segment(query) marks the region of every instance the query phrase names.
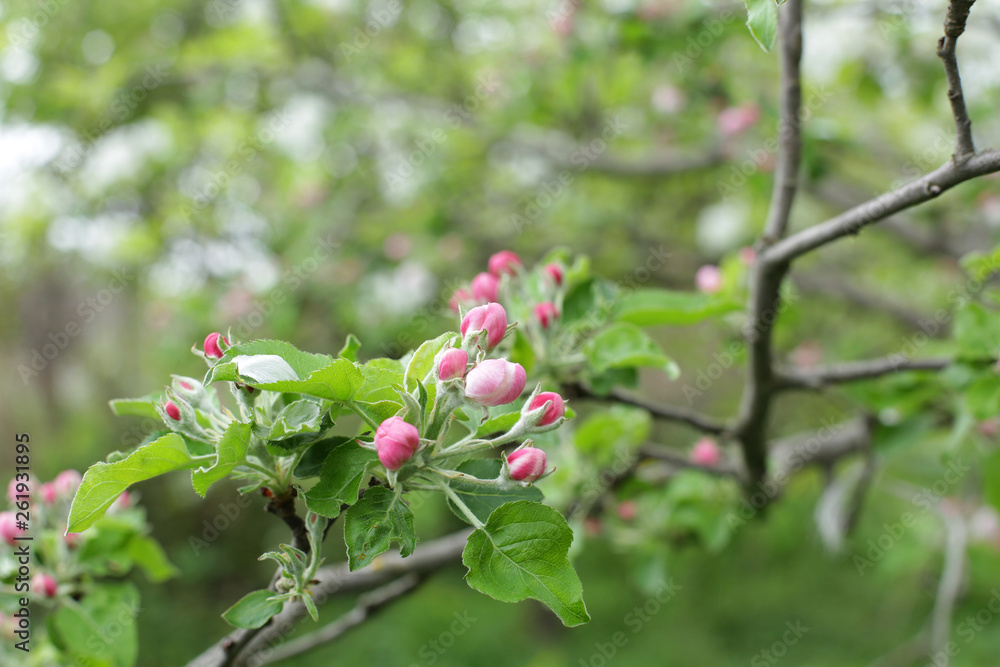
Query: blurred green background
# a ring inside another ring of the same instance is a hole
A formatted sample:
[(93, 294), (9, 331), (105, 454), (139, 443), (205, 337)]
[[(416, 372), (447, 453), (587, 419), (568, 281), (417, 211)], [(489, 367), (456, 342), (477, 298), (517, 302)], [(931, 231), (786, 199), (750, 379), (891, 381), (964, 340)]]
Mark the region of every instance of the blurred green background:
[[(187, 351), (210, 331), (231, 328), (238, 338), (281, 337), (304, 349), (336, 353), (348, 332), (364, 340), (361, 357), (393, 356), (457, 324), (446, 302), (453, 289), (483, 269), (490, 253), (509, 247), (531, 263), (555, 244), (591, 256), (596, 272), (614, 280), (628, 276), (661, 246), (671, 259), (648, 284), (691, 290), (695, 270), (754, 242), (769, 202), (776, 121), (777, 59), (759, 49), (745, 29), (742, 4), (685, 0), (370, 2), (350, 0), (72, 3), (50, 0), (0, 3), (0, 357), (5, 372), (0, 416), (6, 436), (27, 430), (35, 444), (35, 471), (43, 480), (137, 444), (156, 425), (110, 415), (106, 401), (160, 389), (173, 373), (198, 376), (204, 367)], [(680, 544), (669, 548), (662, 567), (681, 589), (637, 631), (631, 611), (649, 600), (635, 585), (625, 542), (603, 538), (620, 521), (610, 511), (578, 559), (593, 623), (568, 631), (537, 604), (505, 605), (468, 590), (455, 566), (344, 640), (293, 662), (302, 665), (775, 665), (764, 653), (796, 622), (809, 629), (780, 660), (805, 666), (868, 665), (914, 636), (926, 623), (938, 584), (944, 532), (935, 513), (927, 513), (862, 577), (853, 559), (913, 505), (877, 486), (843, 555), (828, 555), (817, 537), (813, 517), (824, 471), (807, 471), (767, 515), (740, 529), (722, 554)], [(934, 53), (944, 3), (831, 1), (808, 3), (806, 18), (804, 183), (792, 226), (809, 225), (948, 160), (953, 136), (944, 79)], [(957, 257), (996, 245), (1000, 216), (996, 177), (963, 186), (909, 216), (813, 254), (796, 274), (803, 296), (781, 321), (776, 340), (781, 359), (853, 360), (898, 351), (919, 315), (948, 305), (949, 290), (964, 282)], [(179, 474), (138, 487), (158, 538), (184, 576), (157, 587), (142, 582), (141, 666), (182, 665), (227, 631), (219, 613), (271, 574), (256, 558), (286, 536), (257, 497), (206, 550), (190, 544), (237, 494), (221, 484), (202, 502)], [(979, 145), (1000, 144), (996, 63), (1000, 5), (982, 1), (958, 50)], [(722, 322), (653, 332), (686, 373), (679, 381), (644, 376), (645, 394), (685, 406), (684, 389), (739, 332)], [(940, 478), (939, 440), (921, 436), (882, 448), (879, 478), (929, 486)], [(999, 529), (970, 546), (968, 575), (955, 624), (983, 609), (1000, 586)], [(847, 414), (855, 396), (784, 395), (776, 410), (775, 433), (791, 433)], [(738, 403), (742, 375), (738, 364), (694, 402), (703, 411), (729, 417)], [(953, 665), (997, 665), (1000, 622), (994, 621), (961, 646)], [(444, 509), (431, 505), (417, 519), (424, 540), (459, 526)], [(477, 619), (443, 654), (428, 647), (451, 627), (456, 611)], [(697, 434), (658, 423), (651, 439), (686, 451)], [(609, 659), (600, 650), (620, 630), (629, 640)], [(342, 556), (342, 541), (330, 540), (328, 560)], [(13, 447), (2, 448), (0, 460), (9, 471)]]

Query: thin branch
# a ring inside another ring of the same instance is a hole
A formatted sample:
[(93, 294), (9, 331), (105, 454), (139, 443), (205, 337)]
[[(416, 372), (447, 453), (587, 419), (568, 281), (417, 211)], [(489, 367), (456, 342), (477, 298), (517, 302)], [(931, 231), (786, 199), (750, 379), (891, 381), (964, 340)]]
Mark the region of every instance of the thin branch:
[(844, 422), (825, 426), (818, 430), (789, 436), (773, 444), (770, 449), (774, 465), (771, 478), (777, 488), (783, 487), (795, 472), (805, 467), (813, 465), (831, 466), (842, 458), (867, 450), (870, 446), (871, 440), (872, 421), (867, 418), (858, 418)]
[(746, 472), (740, 467), (729, 462), (711, 466), (694, 463), (683, 454), (663, 445), (652, 443), (645, 443), (639, 449), (640, 456), (645, 460), (653, 460), (665, 462), (676, 468), (700, 470), (709, 474), (724, 477), (730, 477), (743, 481)]
[(378, 611), (392, 602), (414, 591), (423, 580), (419, 575), (410, 574), (360, 596), (355, 607), (335, 621), (324, 627), (304, 636), (280, 645), (270, 652), (264, 651), (249, 660), (255, 666), (267, 665), (305, 653), (337, 639), (353, 628), (363, 623)]
[(658, 404), (619, 390), (613, 390), (607, 395), (599, 395), (594, 393), (588, 388), (580, 384), (570, 384), (563, 387), (568, 398), (578, 397), (604, 401), (616, 402), (639, 407), (648, 411), (655, 417), (662, 420), (682, 423), (704, 433), (716, 435), (723, 435), (727, 429), (725, 424), (695, 411), (675, 406)]
[[(965, 522), (957, 509), (952, 512), (943, 507), (939, 507), (939, 513), (944, 521), (946, 532), (946, 541), (943, 568), (930, 621), (930, 648), (937, 656), (948, 656), (947, 651), (944, 650), (950, 636), (952, 619), (957, 600), (961, 592), (966, 555), (967, 533)], [(936, 664), (946, 667), (948, 663), (945, 657), (945, 662)]]
[(956, 53), (957, 40), (964, 31), (970, 11), (975, 0), (950, 0), (944, 24), (944, 36), (939, 40), (937, 54), (943, 63), (948, 85), (948, 96), (956, 126), (956, 147), (953, 157), (954, 163), (961, 163), (975, 154), (975, 150), (971, 129), (972, 122), (966, 108)]
[(819, 390), (831, 385), (875, 378), (894, 373), (906, 371), (939, 371), (949, 366), (953, 360), (948, 358), (911, 359), (903, 354), (895, 354), (886, 357), (828, 365), (809, 369), (787, 369), (776, 372), (774, 387), (776, 391), (792, 389), (804, 389)]
[(782, 238), (786, 233), (792, 206), (797, 190), (802, 147), (801, 138), (801, 112), (802, 100), (800, 67), (802, 54), (802, 0), (788, 0), (779, 11), (780, 55), (781, 72), (780, 113), (777, 163), (771, 201), (764, 233), (765, 238), (772, 241)]

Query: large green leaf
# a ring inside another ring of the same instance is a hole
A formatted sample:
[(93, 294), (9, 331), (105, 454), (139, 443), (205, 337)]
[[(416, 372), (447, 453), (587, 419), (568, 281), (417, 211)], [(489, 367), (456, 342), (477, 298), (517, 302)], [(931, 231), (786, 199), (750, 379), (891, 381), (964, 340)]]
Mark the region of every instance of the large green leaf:
[(367, 565), (377, 556), (387, 551), (393, 539), (400, 544), (400, 554), (405, 557), (413, 552), (416, 540), (413, 525), (413, 515), (409, 509), (395, 492), (383, 486), (369, 488), (361, 499), (347, 511), (345, 519), (345, 540), (347, 544), (350, 570), (354, 571)]
[(778, 17), (777, 12), (777, 6), (774, 0), (745, 0), (748, 13), (747, 25), (753, 37), (765, 52), (769, 52), (775, 41)]
[[(658, 289), (643, 289), (633, 292), (622, 300), (617, 312), (617, 319), (642, 326), (663, 325), (689, 325), (739, 309), (740, 304), (722, 297), (696, 292), (687, 292)], [(773, 7), (773, 0), (767, 0)]]
[(68, 532), (82, 532), (101, 517), (118, 496), (131, 485), (171, 471), (194, 467), (197, 463), (193, 461), (181, 435), (170, 433), (137, 449), (124, 459), (111, 463), (96, 463), (88, 469), (73, 500), (68, 521)]
[(216, 449), (216, 461), (208, 468), (202, 467), (192, 471), (192, 484), (196, 492), (204, 497), (212, 484), (228, 475), (236, 467), (244, 463), (251, 433), (251, 424), (233, 421), (227, 428)]
[(484, 528), (476, 530), (470, 537), (463, 553), (463, 562), (469, 570), (466, 579), (471, 587), (500, 601), (518, 602), (528, 598), (539, 600), (551, 608), (566, 626), (572, 627), (590, 621), (582, 595), (582, 585), (567, 556), (574, 535), (564, 519), (556, 510), (539, 503), (522, 500), (502, 505), (491, 514)]
[(332, 356), (305, 352), (284, 341), (262, 339), (247, 342), (229, 348), (226, 353), (206, 374), (204, 382), (206, 386), (212, 382), (217, 381), (224, 378), (215, 377), (221, 373), (229, 373), (232, 369), (232, 363), (235, 358), (242, 356), (271, 355), (280, 357), (284, 360), (298, 378), (308, 377), (312, 372), (327, 367), (333, 360)]
[[(517, 500), (526, 500), (540, 502), (544, 497), (538, 486), (529, 486), (525, 487), (518, 485), (506, 489), (494, 486), (459, 480), (450, 480), (450, 487), (480, 521), (486, 522), (493, 511), (503, 504)], [(499, 476), (502, 465), (500, 459), (477, 459), (465, 463), (458, 467), (458, 471), (485, 480), (495, 479)], [(467, 517), (448, 499), (448, 504), (456, 516), (467, 522)]]
[(115, 415), (122, 416), (131, 415), (145, 417), (153, 419), (158, 422), (162, 419), (156, 408), (157, 398), (151, 397), (114, 399), (109, 402), (110, 407)]
[(339, 516), (342, 503), (353, 504), (357, 501), (359, 491), (367, 470), (377, 459), (376, 453), (359, 445), (352, 438), (331, 450), (325, 459), (320, 472), (320, 481), (304, 494), (306, 507), (315, 513), (332, 518)]
[(299, 478), (305, 478), (318, 476), (329, 453), (344, 443), (354, 441), (354, 437), (334, 436), (311, 444), (305, 451), (298, 465), (294, 471), (294, 475)]
[(254, 629), (262, 627), (270, 618), (281, 611), (283, 606), (283, 601), (267, 599), (273, 596), (275, 592), (265, 589), (260, 589), (247, 594), (222, 614), (223, 618), (234, 627), (246, 629)]
[(363, 383), (354, 396), (354, 400), (375, 403), (386, 400), (400, 402), (399, 393), (394, 387), (403, 385), (404, 379), (404, 374), (402, 370), (386, 367), (377, 359), (364, 364), (360, 369), (364, 377)]
[(138, 633), (135, 619), (141, 611), (138, 592), (130, 583), (117, 584), (104, 584), (90, 588), (90, 592), (77, 603), (61, 605), (47, 620), (50, 635), (56, 646), (73, 658), (72, 664), (77, 665), (116, 667), (133, 667), (138, 655)]
[(626, 323), (617, 323), (604, 330), (588, 342), (584, 351), (594, 371), (599, 374), (612, 369), (647, 367), (657, 368), (665, 371), (674, 378), (679, 372), (675, 363), (666, 356), (652, 339), (636, 326)]

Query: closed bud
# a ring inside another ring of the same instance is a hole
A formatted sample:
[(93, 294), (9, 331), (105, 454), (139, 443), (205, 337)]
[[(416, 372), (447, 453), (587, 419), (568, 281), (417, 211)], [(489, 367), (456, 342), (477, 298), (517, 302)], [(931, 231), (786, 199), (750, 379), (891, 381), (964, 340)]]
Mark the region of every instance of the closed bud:
[(177, 421), (181, 421), (181, 413), (179, 408), (172, 400), (168, 400), (164, 405), (164, 409), (167, 414), (172, 420)]
[(393, 471), (397, 470), (414, 455), (419, 446), (419, 433), (416, 427), (406, 422), (401, 417), (395, 416), (387, 419), (377, 428), (374, 440), (378, 458), (387, 469)]
[(31, 588), (41, 594), (48, 598), (52, 598), (56, 595), (57, 585), (55, 578), (50, 575), (43, 573), (39, 573), (32, 578), (31, 583)]
[(542, 328), (546, 329), (558, 318), (559, 314), (555, 304), (551, 302), (543, 302), (538, 304), (534, 308), (534, 315), (537, 321), (541, 324)]
[(562, 267), (556, 263), (549, 263), (544, 268), (546, 273), (557, 286), (561, 286), (563, 281), (564, 273)]
[(526, 447), (513, 452), (507, 457), (508, 473), (509, 478), (516, 481), (529, 482), (534, 482), (544, 474), (547, 461), (545, 452), (540, 449), (532, 447)]
[(492, 274), (483, 272), (474, 277), (471, 284), (472, 295), (475, 301), (484, 302), (490, 302), (497, 301), (499, 293), (499, 279)]
[(491, 274), (498, 277), (504, 274), (515, 275), (519, 269), (523, 266), (521, 260), (517, 254), (509, 250), (503, 250), (491, 256), (488, 262), (488, 269)]
[(714, 466), (720, 463), (722, 457), (721, 452), (713, 439), (705, 437), (698, 440), (691, 453), (691, 461), (697, 465), (706, 466)]
[(55, 487), (53, 483), (49, 482), (42, 484), (40, 492), (41, 498), (45, 505), (51, 505), (55, 503), (58, 495)]
[(703, 292), (708, 294), (715, 293), (721, 290), (722, 286), (722, 276), (720, 270), (715, 265), (704, 265), (697, 270), (695, 277), (695, 282), (698, 289)]
[(61, 497), (69, 497), (77, 490), (82, 480), (80, 473), (75, 470), (69, 469), (61, 472), (57, 475), (53, 483), (56, 491)]
[(460, 328), (461, 334), (465, 336), (482, 331), (486, 331), (486, 350), (491, 349), (500, 343), (506, 334), (507, 326), (507, 316), (503, 306), (497, 303), (489, 303), (470, 310), (463, 319)]
[(447, 349), (441, 356), (438, 366), (438, 376), (443, 381), (451, 380), (464, 377), (468, 361), (468, 354), (463, 350), (455, 348)]
[(25, 531), (17, 527), (17, 520), (15, 512), (0, 512), (0, 537), (8, 544), (13, 546), (16, 542), (15, 538), (25, 534)]
[(81, 538), (81, 533), (67, 533), (63, 536), (66, 546), (70, 549), (75, 549), (78, 545)]
[(527, 381), (525, 369), (519, 364), (510, 362), (505, 359), (488, 359), (481, 362), (467, 373), (465, 392), (468, 398), (484, 406), (496, 406), (508, 404), (517, 399), (523, 391)]
[(212, 359), (220, 359), (224, 354), (223, 345), (229, 347), (229, 342), (221, 333), (213, 332), (206, 337), (204, 343), (204, 352), (206, 357)]
[(464, 305), (473, 301), (473, 296), (471, 292), (464, 288), (458, 288), (453, 293), (449, 301), (449, 308), (458, 314), (460, 306)]
[(549, 405), (545, 410), (541, 419), (537, 422), (537, 426), (547, 426), (564, 417), (566, 409), (564, 400), (558, 393), (552, 392), (541, 392), (534, 397), (527, 406), (527, 410), (531, 411), (542, 408), (547, 402)]
[(19, 500), (30, 500), (30, 484), (27, 482), (20, 482), (15, 478), (10, 480), (7, 489), (7, 498), (12, 503), (19, 502), (18, 495), (25, 497)]

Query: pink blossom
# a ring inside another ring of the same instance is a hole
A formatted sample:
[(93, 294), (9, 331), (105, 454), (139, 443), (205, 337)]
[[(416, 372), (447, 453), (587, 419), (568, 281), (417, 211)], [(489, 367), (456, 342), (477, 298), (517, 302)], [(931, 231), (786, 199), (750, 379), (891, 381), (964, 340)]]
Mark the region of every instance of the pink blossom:
[(722, 288), (723, 284), (721, 272), (717, 266), (711, 265), (704, 265), (697, 270), (695, 277), (695, 282), (698, 289), (705, 293), (710, 294), (719, 292)]
[(552, 392), (541, 392), (533, 399), (527, 407), (528, 411), (532, 411), (540, 408), (549, 402), (550, 404), (544, 413), (542, 419), (538, 422), (537, 426), (547, 426), (562, 418), (565, 414), (565, 404), (563, 399), (558, 393)]
[(526, 372), (520, 364), (510, 362), (505, 359), (488, 359), (481, 362), (468, 372), (466, 379), (466, 394), (468, 398), (482, 405), (489, 406), (497, 406), (511, 403), (521, 395), (526, 384)]
[(374, 442), (379, 459), (388, 470), (397, 470), (407, 461), (411, 458), (419, 446), (419, 434), (416, 427), (406, 422), (401, 417), (395, 416), (384, 420), (376, 431)]
[(438, 367), (438, 375), (441, 380), (445, 381), (464, 377), (468, 361), (468, 354), (463, 350), (456, 348), (452, 348), (445, 351), (441, 356)]
[(528, 447), (512, 452), (507, 458), (509, 478), (516, 481), (533, 482), (544, 474), (546, 465), (546, 455), (544, 451), (533, 447)]
[(204, 352), (206, 357), (213, 359), (218, 359), (225, 355), (220, 345), (220, 339), (223, 345), (229, 346), (229, 342), (221, 333), (213, 332), (206, 337), (204, 343)]
[(515, 253), (509, 250), (503, 250), (492, 255), (488, 261), (488, 269), (491, 274), (499, 278), (502, 274), (515, 275), (519, 269), (523, 267), (520, 257)]
[(696, 464), (702, 466), (717, 466), (721, 461), (721, 452), (713, 439), (705, 437), (697, 441), (691, 453), (691, 461)]
[(491, 349), (500, 343), (506, 334), (507, 324), (507, 316), (503, 306), (497, 303), (488, 303), (488, 304), (474, 308), (467, 313), (460, 326), (460, 330), (463, 336), (473, 334), (479, 331), (486, 331), (486, 350)]
[(724, 137), (733, 137), (744, 132), (754, 125), (760, 116), (760, 109), (754, 104), (749, 103), (736, 107), (729, 107), (720, 112), (716, 120), (718, 130)]
[(471, 289), (474, 300), (482, 302), (493, 302), (497, 301), (499, 292), (499, 279), (495, 276), (489, 273), (484, 272), (476, 275), (471, 282)]
[(547, 329), (557, 319), (559, 315), (558, 311), (554, 303), (548, 301), (537, 304), (533, 310), (534, 315), (541, 325), (543, 329)]

